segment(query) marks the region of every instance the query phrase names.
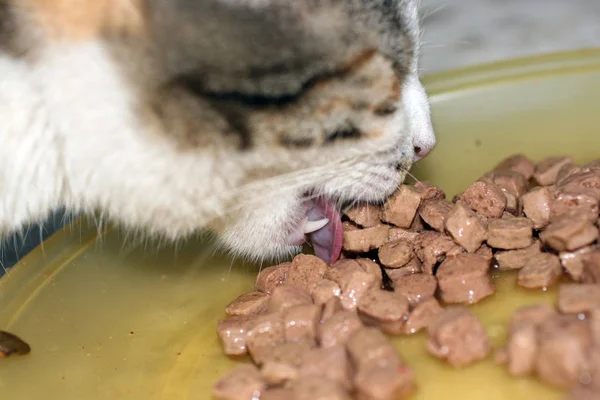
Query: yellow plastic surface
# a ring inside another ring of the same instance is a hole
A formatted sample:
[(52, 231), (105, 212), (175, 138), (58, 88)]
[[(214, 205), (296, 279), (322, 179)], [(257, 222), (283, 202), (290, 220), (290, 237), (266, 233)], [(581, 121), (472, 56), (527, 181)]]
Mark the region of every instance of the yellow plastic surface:
[[(63, 400), (127, 399), (134, 400), (175, 400), (210, 399), (210, 387), (216, 378), (237, 364), (223, 355), (214, 329), (227, 303), (241, 293), (252, 289), (258, 267), (244, 264), (214, 253), (214, 247), (199, 238), (177, 249), (167, 248), (157, 251), (155, 243), (136, 244), (115, 229), (99, 238), (95, 227), (78, 222), (53, 236), (0, 280), (0, 329), (12, 331), (31, 344), (32, 352), (29, 356), (0, 359), (0, 398), (10, 400), (58, 399)], [(600, 51), (584, 51), (522, 60), (439, 75), (425, 80), (431, 97), (439, 144), (435, 152), (412, 171), (418, 178), (438, 184), (451, 195), (461, 190), (502, 158), (514, 152), (523, 152), (535, 159), (557, 154), (572, 154), (580, 163), (600, 156)], [(414, 400), (500, 400), (559, 399), (562, 394), (531, 379), (513, 379), (490, 360), (462, 370), (453, 370), (424, 353), (424, 335), (395, 339), (400, 354), (416, 371), (419, 387)], [(537, 301), (554, 301), (554, 292), (515, 290), (514, 277), (509, 274), (496, 278), (497, 294), (472, 308), (485, 324), (496, 346), (503, 343), (507, 318), (518, 306)]]

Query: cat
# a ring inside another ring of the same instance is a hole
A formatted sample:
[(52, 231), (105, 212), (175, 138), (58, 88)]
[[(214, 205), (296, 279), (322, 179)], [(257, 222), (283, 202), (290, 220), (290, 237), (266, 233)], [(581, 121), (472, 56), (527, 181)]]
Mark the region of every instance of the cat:
[(420, 32), (417, 0), (0, 0), (0, 237), (47, 217), (50, 211), (62, 206), (73, 212), (100, 212), (124, 227), (175, 240), (203, 230), (215, 232), (221, 245), (237, 256), (253, 260), (285, 257), (298, 252), (306, 240), (313, 246), (316, 255), (331, 263), (339, 256), (342, 241), (340, 207), (359, 202), (381, 202), (402, 183), (410, 166), (433, 150), (436, 140), (430, 118), (429, 101), (417, 74)]

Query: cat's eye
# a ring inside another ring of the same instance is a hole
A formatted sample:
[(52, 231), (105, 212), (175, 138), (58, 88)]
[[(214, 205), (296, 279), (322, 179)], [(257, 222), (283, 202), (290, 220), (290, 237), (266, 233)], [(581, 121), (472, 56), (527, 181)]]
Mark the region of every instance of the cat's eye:
[(360, 130), (356, 128), (353, 124), (347, 123), (330, 134), (325, 137), (325, 143), (330, 143), (342, 140), (353, 139), (358, 139), (362, 136)]

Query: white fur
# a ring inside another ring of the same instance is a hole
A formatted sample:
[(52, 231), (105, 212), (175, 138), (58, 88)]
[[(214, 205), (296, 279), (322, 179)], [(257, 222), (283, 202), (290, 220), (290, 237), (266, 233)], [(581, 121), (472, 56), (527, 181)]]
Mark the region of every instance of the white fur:
[(415, 73), (411, 73), (407, 77), (404, 83), (403, 90), (403, 99), (407, 126), (413, 137), (413, 145), (421, 149), (420, 153), (415, 155), (415, 162), (421, 159), (435, 147), (436, 139), (432, 125), (430, 113), (430, 107), (426, 92), (419, 79)]
[(407, 132), (404, 112), (398, 112), (388, 124), (382, 139), (366, 146), (345, 149), (346, 161), (342, 162), (321, 151), (273, 154), (271, 162), (296, 156), (297, 166), (290, 161), (288, 166), (297, 170), (269, 180), (246, 183), (249, 173), (266, 162), (259, 153), (227, 154), (214, 149), (181, 150), (166, 135), (156, 132), (136, 119), (134, 112), (136, 101), (114, 63), (100, 44), (92, 42), (68, 47), (55, 46), (45, 50), (34, 66), (0, 55), (0, 222), (0, 232), (6, 233), (18, 229), (25, 223), (42, 219), (53, 209), (65, 205), (69, 210), (89, 212), (98, 209), (129, 227), (140, 228), (175, 239), (192, 233), (204, 227), (215, 228), (214, 221), (224, 216), (225, 230), (217, 229), (225, 245), (236, 253), (256, 258), (286, 255), (299, 249), (285, 244), (285, 238), (300, 216), (301, 195), (309, 188), (345, 200), (380, 200), (391, 193), (403, 179), (393, 165), (399, 160), (412, 160), (412, 128), (418, 133), (416, 142), (425, 147), (432, 144), (432, 129), (427, 123), (428, 108), (423, 109), (424, 93), (413, 81), (406, 88), (409, 97), (405, 102), (406, 111), (418, 120)]
[(205, 215), (205, 210), (218, 209), (218, 204), (211, 202), (211, 193), (227, 187), (231, 182), (214, 178), (208, 186), (205, 180), (213, 168), (214, 154), (207, 151), (188, 155), (176, 151), (174, 144), (158, 135), (142, 131), (132, 116), (133, 100), (106, 53), (98, 44), (91, 43), (82, 46), (50, 49), (34, 68), (3, 57), (0, 66), (0, 108), (3, 118), (0, 128), (2, 175), (3, 188), (0, 203), (0, 220), (4, 231), (11, 230), (26, 222), (44, 217), (48, 210), (62, 204), (74, 210), (91, 211), (98, 208), (132, 226), (147, 226), (173, 237), (183, 235), (197, 229)]
[(47, 217), (49, 210), (58, 206), (64, 196), (65, 184), (64, 180), (65, 172), (57, 150), (59, 140), (57, 130), (52, 121), (30, 71), (24, 63), (5, 57), (0, 55), (0, 236), (19, 229), (26, 223), (40, 220)]

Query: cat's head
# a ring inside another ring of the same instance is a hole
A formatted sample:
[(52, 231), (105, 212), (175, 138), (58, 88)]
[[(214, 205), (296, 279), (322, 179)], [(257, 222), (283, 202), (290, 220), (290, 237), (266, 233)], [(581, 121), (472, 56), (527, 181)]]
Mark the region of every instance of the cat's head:
[[(99, 0), (84, 3), (73, 0), (0, 0), (0, 10), (30, 29), (12, 29), (11, 39), (3, 42), (5, 50), (36, 60), (38, 43), (89, 41), (101, 36), (103, 46), (135, 101), (130, 110), (143, 136), (148, 131), (170, 141), (183, 158), (205, 160), (204, 176), (184, 176), (198, 205), (187, 219), (176, 199), (179, 189), (157, 179), (155, 191), (170, 191), (175, 198), (169, 206), (180, 210), (171, 214), (168, 209), (146, 210), (144, 224), (175, 237), (206, 226), (218, 232), (223, 244), (234, 253), (253, 258), (280, 257), (295, 252), (307, 238), (319, 256), (330, 262), (338, 256), (341, 244), (340, 206), (358, 202), (382, 202), (404, 179), (412, 163), (425, 156), (435, 145), (427, 97), (418, 77), (419, 26), (416, 0)], [(115, 207), (109, 212), (130, 225), (141, 222), (128, 216), (124, 207)], [(129, 178), (112, 173), (113, 183)], [(185, 174), (184, 170), (173, 167), (172, 176)], [(8, 31), (0, 26), (0, 37)]]

